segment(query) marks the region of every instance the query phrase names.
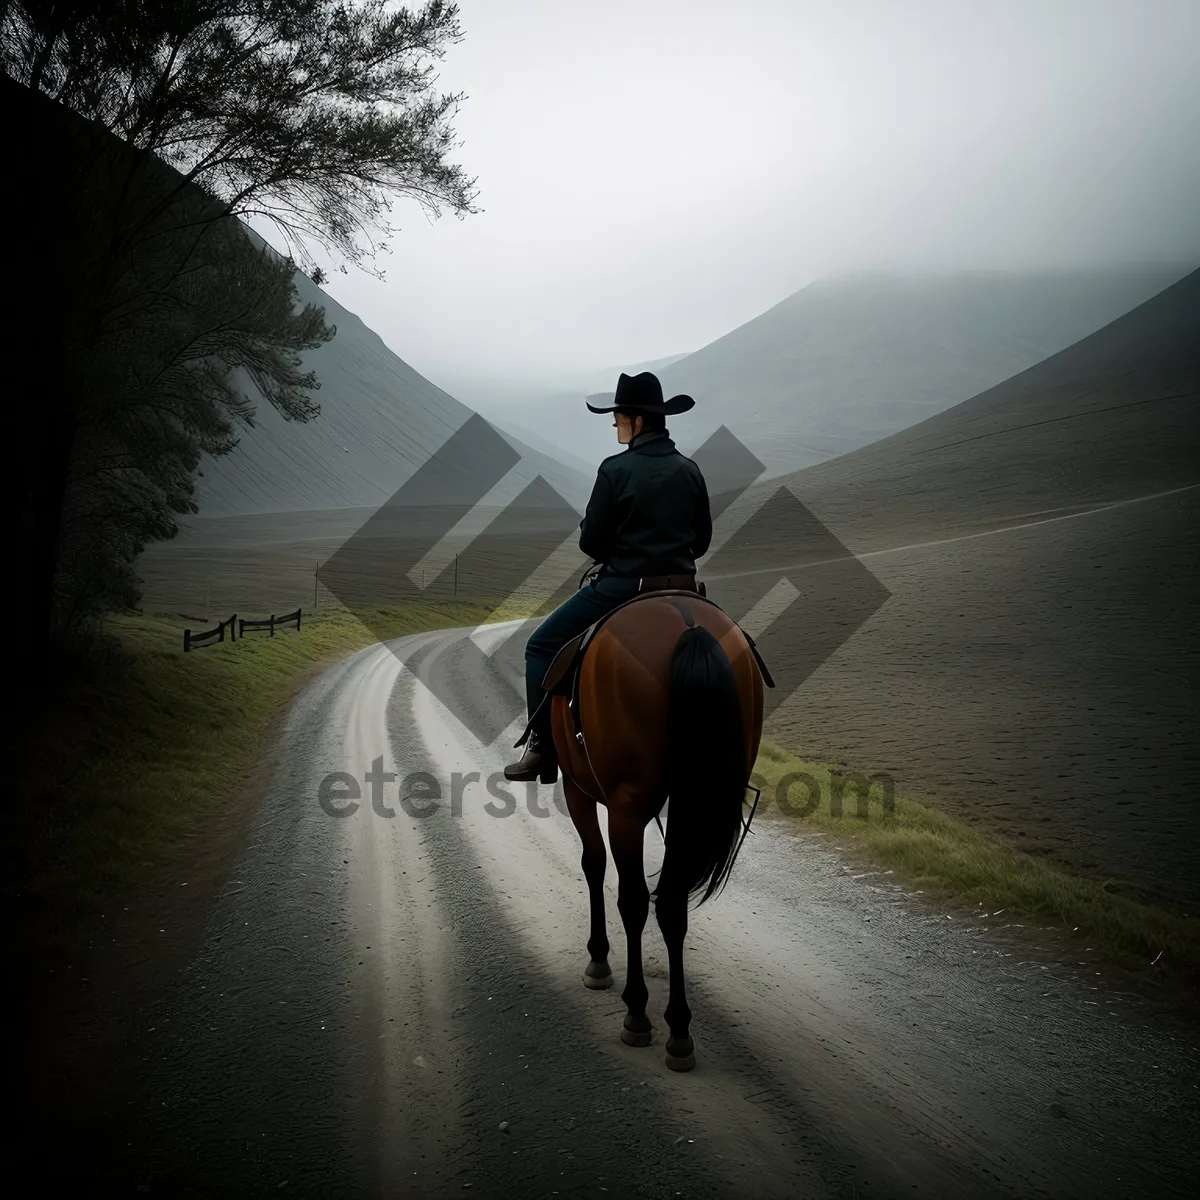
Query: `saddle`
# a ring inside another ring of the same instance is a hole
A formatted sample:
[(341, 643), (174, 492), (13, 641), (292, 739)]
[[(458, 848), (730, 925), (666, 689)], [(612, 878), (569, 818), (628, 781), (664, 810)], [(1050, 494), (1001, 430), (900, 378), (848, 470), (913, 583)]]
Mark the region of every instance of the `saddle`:
[[(656, 596), (676, 595), (702, 598), (711, 604), (716, 603), (706, 598), (702, 583), (691, 587), (649, 587), (641, 589), (636, 595), (616, 606), (561, 647), (543, 678), (542, 685), (543, 691), (556, 695), (567, 695), (571, 693), (572, 674), (581, 662), (583, 655), (596, 632), (611, 616), (625, 607), (652, 594)], [(682, 580), (692, 577), (676, 577)], [(643, 580), (642, 583), (658, 581)]]
[[(646, 577), (639, 581), (639, 593), (615, 607), (561, 647), (543, 678), (544, 704), (553, 694), (568, 697), (577, 740), (582, 741), (582, 731), (578, 718), (579, 682), (584, 656), (597, 631), (618, 611), (648, 596), (682, 596), (701, 599), (715, 607), (721, 607), (707, 597), (704, 584), (695, 582), (692, 576)], [(754, 656), (766, 685), (773, 688), (775, 684), (751, 636), (742, 630)], [(532, 719), (516, 745), (521, 746), (527, 739), (533, 724)], [(668, 582), (673, 586), (659, 586)]]

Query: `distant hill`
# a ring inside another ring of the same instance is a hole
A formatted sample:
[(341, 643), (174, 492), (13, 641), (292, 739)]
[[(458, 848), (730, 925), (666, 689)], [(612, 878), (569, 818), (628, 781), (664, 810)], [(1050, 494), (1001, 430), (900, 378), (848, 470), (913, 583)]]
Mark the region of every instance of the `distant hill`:
[(1090, 505), (1200, 482), (1200, 402), (1200, 274), (1198, 270), (1084, 339), (960, 404), (855, 452), (781, 479), (820, 506), (820, 514), (864, 550), (873, 548), (861, 539), (890, 538), (893, 531), (934, 537), (974, 526), (978, 522), (1065, 505)]
[(594, 479), (598, 462), (589, 463), (562, 449), (548, 438), (524, 426), (511, 422), (493, 422), (495, 428), (516, 447), (534, 451), (553, 459), (564, 469), (576, 472), (588, 479), (589, 483)]
[[(759, 646), (780, 680), (802, 678), (814, 646), (837, 647), (772, 716), (773, 733), (816, 758), (892, 773), (897, 787), (1012, 837), (1018, 844), (1108, 878), (1114, 887), (1200, 905), (1200, 809), (1195, 800), (1195, 716), (1200, 686), (1200, 454), (1200, 272), (1195, 272), (1103, 328), (969, 400), (865, 447), (753, 490), (757, 499), (775, 493), (743, 532), (701, 566), (711, 595), (735, 614), (748, 610), (759, 590), (785, 575), (795, 590), (794, 611), (760, 637)], [(858, 558), (832, 557), (829, 534), (799, 516), (789, 492)], [(874, 585), (860, 574), (866, 566), (889, 593), (877, 610), (858, 602)]]
[[(321, 415), (305, 425), (284, 421), (264, 399), (257, 402), (256, 427), (241, 430), (239, 446), (230, 454), (204, 462), (196, 493), (202, 518), (266, 512), (292, 512), (375, 507), (387, 500), (472, 414), (472, 410), (420, 375), (386, 346), (380, 337), (298, 271), (295, 280), (301, 302), (321, 305), (338, 332), (330, 343), (304, 355), (304, 366), (316, 370), (322, 386), (316, 395)], [(542, 474), (560, 494), (578, 506), (585, 502), (592, 480), (561, 462), (562, 456), (534, 449), (512, 434), (504, 436), (523, 457), (515, 472), (526, 479)]]
[[(197, 487), (200, 515), (180, 518), (177, 538), (149, 546), (137, 562), (149, 610), (211, 619), (226, 611), (280, 612), (300, 604), (329, 604), (339, 599), (326, 591), (314, 592), (314, 568), (327, 560), (467, 423), (480, 417), (400, 359), (360, 320), (298, 272), (295, 282), (302, 302), (319, 304), (338, 331), (332, 341), (304, 356), (304, 363), (319, 374), (321, 415), (305, 425), (285, 422), (265, 400), (258, 401), (254, 427), (240, 430), (240, 443), (230, 454), (203, 461)], [(576, 466), (550, 443), (529, 444), (514, 431), (492, 424), (498, 439), (478, 433), (468, 438), (486, 460), (473, 463), (480, 476), (500, 476), (496, 494), (477, 514), (477, 525), (493, 517), (539, 476), (580, 512), (593, 485), (594, 467)], [(463, 480), (462, 495), (472, 491), (472, 482)]]
[(1041, 274), (974, 273), (935, 277), (871, 274), (818, 281), (726, 335), (658, 372), (667, 395), (684, 392), (697, 398), (697, 408), (677, 421), (677, 440), (692, 447), (723, 423), (777, 475), (817, 463), (877, 441), (1000, 383), (1102, 327), (1178, 280), (1185, 270), (1160, 267)]

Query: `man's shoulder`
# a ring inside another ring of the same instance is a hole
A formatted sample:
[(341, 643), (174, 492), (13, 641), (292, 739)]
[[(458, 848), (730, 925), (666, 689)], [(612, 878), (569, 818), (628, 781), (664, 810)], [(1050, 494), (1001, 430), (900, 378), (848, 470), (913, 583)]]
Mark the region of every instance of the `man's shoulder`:
[(680, 461), (680, 469), (698, 480), (703, 481), (703, 473), (699, 465), (693, 459), (679, 451), (676, 452)]

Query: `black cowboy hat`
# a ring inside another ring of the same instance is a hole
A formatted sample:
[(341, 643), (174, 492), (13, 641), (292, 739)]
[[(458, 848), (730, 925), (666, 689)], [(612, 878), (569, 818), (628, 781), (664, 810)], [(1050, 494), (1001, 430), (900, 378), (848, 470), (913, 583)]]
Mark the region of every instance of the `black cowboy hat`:
[(586, 401), (588, 409), (595, 413), (609, 413), (619, 409), (639, 412), (672, 415), (687, 411), (694, 406), (694, 399), (686, 395), (678, 395), (664, 402), (661, 382), (652, 372), (642, 372), (634, 377), (621, 372), (612, 406), (598, 407)]

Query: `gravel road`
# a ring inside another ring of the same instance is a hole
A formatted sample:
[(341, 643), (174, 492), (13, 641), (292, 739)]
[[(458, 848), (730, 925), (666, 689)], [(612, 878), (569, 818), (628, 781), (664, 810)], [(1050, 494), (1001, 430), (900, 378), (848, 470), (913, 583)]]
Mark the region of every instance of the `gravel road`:
[[(123, 1194), (222, 1195), (600, 1197), (1116, 1196), (1189, 1194), (1200, 1162), (1200, 1054), (1193, 1034), (1104, 989), (1079, 967), (1036, 959), (961, 917), (953, 919), (878, 875), (854, 870), (817, 836), (767, 822), (749, 843), (723, 896), (694, 913), (687, 951), (698, 1069), (681, 1077), (664, 1067), (665, 955), (653, 921), (645, 937), (655, 1045), (635, 1050), (619, 1042), (624, 949), (609, 866), (610, 923), (617, 988), (605, 993), (584, 990), (586, 896), (575, 833), (550, 787), (507, 785), (510, 803), (487, 787), (508, 757), (513, 735), (482, 749), (425, 682), (461, 713), (516, 685), (520, 645), (515, 626), (490, 626), (473, 636), (490, 657), (464, 654), (468, 630), (431, 632), (361, 651), (313, 681), (290, 713), (256, 823), (200, 942), (167, 998), (139, 1018), (123, 1091), (110, 1111), (104, 1179)], [(332, 817), (320, 805), (321, 781), (335, 771), (354, 776), (362, 795), (354, 812)], [(374, 762), (403, 781), (380, 783), (378, 813), (366, 777)], [(648, 871), (662, 861), (654, 826), (647, 836)]]

